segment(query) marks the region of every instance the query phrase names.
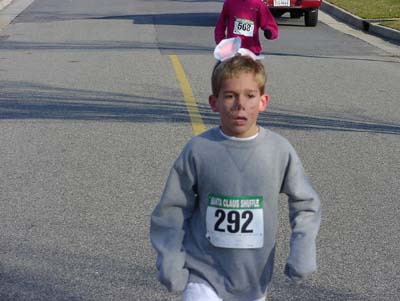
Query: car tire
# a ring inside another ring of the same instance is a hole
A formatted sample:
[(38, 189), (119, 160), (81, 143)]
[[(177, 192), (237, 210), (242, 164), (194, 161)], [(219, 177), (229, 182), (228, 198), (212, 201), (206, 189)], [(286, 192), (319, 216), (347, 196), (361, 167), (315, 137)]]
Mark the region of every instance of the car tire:
[(317, 25), (318, 19), (318, 9), (313, 9), (305, 12), (304, 20), (305, 22), (305, 26), (310, 27), (314, 27)]

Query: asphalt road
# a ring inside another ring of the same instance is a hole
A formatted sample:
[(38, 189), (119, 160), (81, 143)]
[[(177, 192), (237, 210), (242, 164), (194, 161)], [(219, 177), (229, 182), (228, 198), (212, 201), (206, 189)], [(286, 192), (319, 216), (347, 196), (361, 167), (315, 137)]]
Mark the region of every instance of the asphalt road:
[[(146, 301), (179, 300), (158, 284), (154, 264), (155, 256), (148, 239), (150, 213), (159, 198), (170, 167), (183, 146), (193, 134), (182, 93), (171, 63), (171, 56), (176, 54), (183, 67), (206, 128), (217, 125), (217, 116), (209, 109), (207, 101), (210, 90), (210, 72), (214, 63), (212, 53), (214, 45), (212, 32), (222, 1), (166, 0), (162, 1), (102, 0), (34, 0), (0, 34), (0, 300), (131, 300)], [(400, 58), (358, 37), (339, 31), (321, 22), (314, 28), (304, 28), (302, 20), (278, 19), (281, 35), (278, 41), (263, 41), (269, 73), (268, 91), (271, 96), (270, 106), (260, 120), (261, 124), (287, 137), (296, 148), (323, 202), (323, 220), (318, 242), (318, 271), (309, 282), (296, 287), (285, 280), (282, 271), (288, 248), (287, 241), (289, 233), (287, 218), (286, 198), (282, 195), (276, 269), (268, 300), (398, 300), (400, 295), (400, 228), (398, 198), (400, 194), (400, 108)]]

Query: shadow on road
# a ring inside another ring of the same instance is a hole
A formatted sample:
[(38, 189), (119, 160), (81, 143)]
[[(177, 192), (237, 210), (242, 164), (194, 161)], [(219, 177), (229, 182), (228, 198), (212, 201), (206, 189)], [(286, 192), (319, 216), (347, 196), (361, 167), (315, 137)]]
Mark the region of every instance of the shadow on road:
[(119, 51), (132, 51), (157, 50), (177, 54), (183, 53), (198, 54), (205, 54), (209, 55), (213, 53), (214, 49), (213, 46), (208, 46), (175, 42), (148, 43), (144, 42), (114, 41), (100, 41), (84, 42), (80, 41), (72, 42), (57, 42), (53, 43), (41, 42), (32, 42), (10, 41), (2, 40), (0, 35), (0, 50), (24, 51), (47, 50), (51, 50), (55, 51), (62, 50), (90, 50), (98, 52), (114, 50)]
[[(177, 90), (171, 97), (177, 100), (155, 98), (138, 95), (106, 92), (63, 88), (24, 82), (0, 81), (0, 120), (23, 120), (30, 119), (98, 121), (133, 122), (190, 122), (185, 104), (182, 100), (181, 92)], [(400, 124), (371, 121), (351, 120), (347, 118), (333, 117), (309, 116), (302, 114), (269, 111), (260, 115), (259, 121), (261, 125), (278, 128), (283, 128), (295, 130), (319, 130), (365, 132), (400, 135)], [(218, 124), (218, 115), (211, 110), (207, 104), (198, 104), (203, 121), (207, 124)]]
[(222, 4), (225, 1), (223, 0), (166, 0), (169, 2), (178, 2), (189, 3), (193, 3), (210, 2), (218, 2)]
[[(81, 41), (71, 42), (36, 42), (8, 41), (8, 36), (0, 36), (0, 50), (24, 51), (47, 50), (51, 50), (55, 51), (62, 50), (83, 50), (87, 51), (91, 50), (97, 52), (114, 50), (119, 51), (133, 51), (154, 50), (158, 50), (164, 54), (189, 54), (193, 55), (204, 54), (211, 55), (214, 50), (214, 45), (204, 45), (173, 42), (165, 42), (149, 43), (137, 41), (97, 41), (85, 42)], [(265, 54), (269, 56), (296, 57), (322, 59), (320, 58), (336, 60), (353, 61), (383, 62), (393, 64), (400, 64), (400, 61), (387, 57), (378, 59), (374, 58), (364, 58), (322, 55), (309, 55), (286, 52), (273, 52), (266, 50)]]
[(31, 10), (27, 12), (23, 13), (14, 20), (13, 23), (43, 23), (76, 20), (131, 20), (135, 24), (173, 25), (178, 26), (197, 26), (214, 27), (220, 12), (212, 13), (180, 13), (158, 14), (119, 15), (101, 15), (94, 13), (79, 13), (57, 12), (51, 12)]
[(217, 21), (219, 13), (178, 13), (174, 14), (157, 14), (135, 15), (110, 16), (95, 18), (96, 19), (105, 19), (120, 20), (118, 19), (127, 20), (132, 20), (134, 24), (145, 24), (164, 25), (187, 26), (197, 26), (214, 27)]

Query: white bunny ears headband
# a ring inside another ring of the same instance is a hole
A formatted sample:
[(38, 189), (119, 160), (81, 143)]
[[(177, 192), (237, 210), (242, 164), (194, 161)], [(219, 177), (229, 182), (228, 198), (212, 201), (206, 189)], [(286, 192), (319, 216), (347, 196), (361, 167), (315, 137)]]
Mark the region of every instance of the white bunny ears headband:
[(264, 59), (264, 55), (257, 55), (255, 54), (251, 51), (247, 49), (243, 48), (241, 48), (241, 39), (237, 37), (226, 39), (225, 39), (220, 42), (216, 47), (214, 51), (214, 57), (219, 61), (223, 61), (233, 57), (236, 55), (244, 55), (249, 56), (255, 60), (259, 60)]

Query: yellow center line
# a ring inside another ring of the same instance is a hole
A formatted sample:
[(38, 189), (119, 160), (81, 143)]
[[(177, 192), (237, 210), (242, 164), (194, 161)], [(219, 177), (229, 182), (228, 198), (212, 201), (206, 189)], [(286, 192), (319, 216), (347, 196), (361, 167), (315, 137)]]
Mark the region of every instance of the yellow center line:
[(170, 58), (183, 94), (185, 100), (186, 106), (191, 122), (194, 135), (197, 135), (205, 131), (206, 129), (202, 119), (196, 102), (193, 95), (192, 90), (181, 64), (177, 56), (175, 55), (169, 55)]

